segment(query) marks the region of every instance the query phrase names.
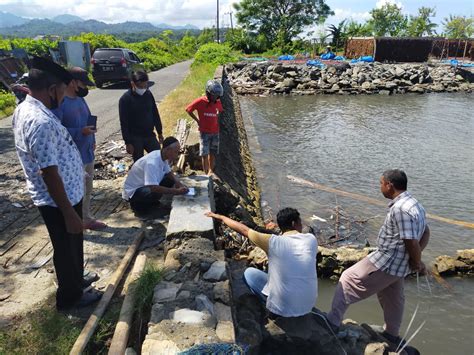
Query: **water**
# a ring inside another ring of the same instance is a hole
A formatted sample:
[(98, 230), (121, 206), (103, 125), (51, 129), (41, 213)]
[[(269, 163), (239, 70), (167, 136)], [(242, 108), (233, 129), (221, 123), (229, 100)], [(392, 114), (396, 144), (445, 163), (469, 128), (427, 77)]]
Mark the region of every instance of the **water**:
[[(474, 222), (473, 188), (474, 184), (474, 119), (471, 94), (434, 94), (430, 95), (366, 96), (241, 97), (242, 112), (248, 128), (251, 147), (264, 198), (273, 214), (286, 205), (298, 208), (307, 224), (313, 214), (328, 219), (337, 203), (348, 215), (362, 219), (377, 216), (367, 223), (364, 232), (373, 244), (386, 212), (385, 208), (291, 182), (286, 176), (291, 175), (329, 187), (377, 199), (386, 203), (379, 189), (379, 179), (382, 172), (389, 168), (401, 168), (407, 172), (409, 189), (429, 213), (451, 219)], [(472, 338), (474, 327), (474, 279), (449, 278), (448, 282), (454, 287), (451, 292), (432, 281), (433, 296), (429, 296), (425, 281), (418, 293), (415, 280), (408, 280), (406, 286), (406, 306), (403, 333), (418, 301), (420, 308), (412, 332), (425, 318), (428, 322), (413, 342), (423, 354), (473, 354), (474, 344)], [(474, 248), (474, 230), (429, 219), (432, 238), (422, 257), (429, 265), (437, 255), (455, 253), (457, 249)], [(375, 297), (350, 307), (346, 316), (361, 322), (383, 324), (382, 313)], [(335, 285), (328, 281), (321, 281), (318, 306), (328, 311)]]

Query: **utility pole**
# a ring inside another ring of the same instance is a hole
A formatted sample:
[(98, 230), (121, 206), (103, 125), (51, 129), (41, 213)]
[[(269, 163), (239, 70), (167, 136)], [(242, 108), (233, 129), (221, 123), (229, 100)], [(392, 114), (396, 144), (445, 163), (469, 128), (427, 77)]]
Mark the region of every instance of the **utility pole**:
[(220, 43), (219, 26), (219, 0), (217, 0), (217, 16), (216, 23), (217, 21), (216, 30), (217, 43)]
[(234, 30), (233, 25), (233, 13), (231, 10), (229, 13), (230, 19), (231, 28), (232, 34)]

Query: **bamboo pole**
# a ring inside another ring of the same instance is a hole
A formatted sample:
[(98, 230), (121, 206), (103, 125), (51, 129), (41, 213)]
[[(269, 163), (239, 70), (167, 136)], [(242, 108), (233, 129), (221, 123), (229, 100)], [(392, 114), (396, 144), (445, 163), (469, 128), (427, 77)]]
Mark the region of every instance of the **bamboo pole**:
[(127, 346), (131, 323), (133, 318), (133, 310), (135, 299), (135, 291), (133, 288), (132, 283), (138, 279), (144, 269), (146, 261), (146, 255), (141, 254), (136, 257), (134, 266), (126, 281), (125, 289), (124, 291), (125, 295), (120, 314), (118, 323), (117, 323), (108, 354), (111, 355), (120, 354), (124, 354)]
[[(376, 205), (383, 206), (387, 206), (387, 203), (379, 200), (362, 195), (341, 190), (336, 189), (316, 183), (297, 177), (288, 174), (287, 178), (291, 181), (303, 185), (309, 186), (319, 190), (328, 192), (362, 201)], [(431, 219), (450, 224), (457, 225), (464, 227), (474, 229), (474, 223), (465, 221), (455, 220), (432, 214), (427, 213), (426, 216)]]
[(135, 238), (134, 242), (131, 244), (117, 269), (113, 275), (111, 281), (107, 287), (99, 303), (87, 322), (73, 346), (70, 352), (70, 355), (74, 355), (82, 353), (95, 330), (111, 299), (124, 273), (131, 261), (144, 237), (145, 232), (142, 229)]

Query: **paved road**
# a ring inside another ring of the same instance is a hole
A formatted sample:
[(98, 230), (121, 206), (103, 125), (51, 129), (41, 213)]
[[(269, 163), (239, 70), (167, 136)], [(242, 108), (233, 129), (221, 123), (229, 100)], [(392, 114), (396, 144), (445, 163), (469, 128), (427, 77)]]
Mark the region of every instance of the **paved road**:
[[(91, 90), (86, 99), (93, 114), (98, 116), (98, 130), (96, 137), (98, 144), (106, 141), (108, 137), (120, 131), (118, 112), (118, 101), (122, 94), (127, 90), (128, 87), (126, 83), (106, 86), (102, 89)], [(189, 71), (191, 60), (185, 62), (181, 62), (149, 74), (150, 80), (155, 82), (151, 89), (156, 101), (159, 102), (182, 81)], [(18, 162), (14, 146), (14, 141), (11, 127), (12, 117), (8, 117), (0, 120), (0, 164), (17, 164)]]

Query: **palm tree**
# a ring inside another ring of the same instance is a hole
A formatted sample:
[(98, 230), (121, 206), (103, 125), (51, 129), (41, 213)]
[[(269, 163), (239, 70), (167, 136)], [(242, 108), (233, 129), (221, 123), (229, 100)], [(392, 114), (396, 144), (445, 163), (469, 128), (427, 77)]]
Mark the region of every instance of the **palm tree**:
[(438, 25), (431, 22), (430, 17), (436, 16), (435, 8), (426, 7), (422, 7), (418, 9), (418, 15), (410, 17), (410, 22), (408, 28), (408, 33), (410, 36), (421, 37), (426, 34), (426, 35), (430, 36), (436, 33), (435, 29)]
[(344, 25), (346, 21), (346, 19), (342, 20), (337, 26), (333, 25), (334, 24), (329, 25), (327, 31), (331, 34), (332, 38), (332, 40), (331, 44), (336, 51), (339, 46), (340, 42), (344, 39), (345, 36), (344, 31)]

